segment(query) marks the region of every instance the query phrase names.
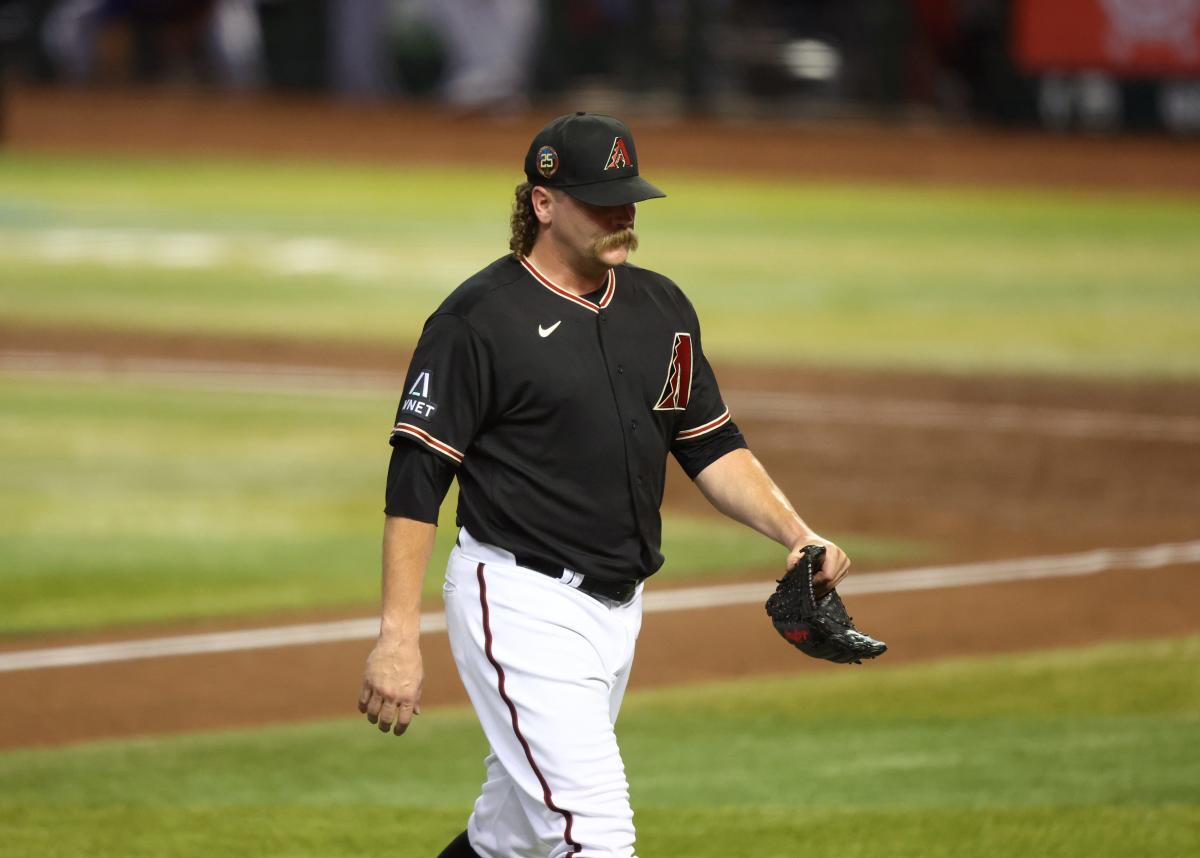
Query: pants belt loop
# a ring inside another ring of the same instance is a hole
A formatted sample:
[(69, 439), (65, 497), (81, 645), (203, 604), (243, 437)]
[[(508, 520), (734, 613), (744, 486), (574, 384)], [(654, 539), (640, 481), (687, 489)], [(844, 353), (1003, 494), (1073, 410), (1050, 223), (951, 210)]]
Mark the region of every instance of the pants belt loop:
[(558, 579), (568, 586), (576, 589), (580, 588), (584, 580), (584, 576), (580, 573), (564, 568)]

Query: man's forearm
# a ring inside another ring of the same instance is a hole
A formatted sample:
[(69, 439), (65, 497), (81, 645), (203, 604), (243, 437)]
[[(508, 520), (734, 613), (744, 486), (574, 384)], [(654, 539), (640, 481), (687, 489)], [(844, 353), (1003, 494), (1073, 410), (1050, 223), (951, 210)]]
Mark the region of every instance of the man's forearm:
[(368, 659), (358, 702), (359, 710), (384, 731), (393, 730), (399, 736), (406, 731), (414, 715), (420, 712), (420, 699), (424, 676), (419, 644), (420, 628), (420, 600), (423, 578), (433, 546), (436, 525), (390, 515), (385, 522), (382, 565), (382, 602), (380, 634)]
[(696, 485), (715, 508), (727, 516), (748, 526), (788, 548), (794, 547), (813, 535), (813, 531), (804, 522), (755, 456), (748, 449), (738, 449), (730, 452), (708, 465), (695, 479)]
[(423, 579), (432, 552), (437, 525), (400, 517), (388, 516), (385, 521), (382, 564), (382, 600), (380, 637), (404, 643), (415, 642), (419, 635), (420, 602)]

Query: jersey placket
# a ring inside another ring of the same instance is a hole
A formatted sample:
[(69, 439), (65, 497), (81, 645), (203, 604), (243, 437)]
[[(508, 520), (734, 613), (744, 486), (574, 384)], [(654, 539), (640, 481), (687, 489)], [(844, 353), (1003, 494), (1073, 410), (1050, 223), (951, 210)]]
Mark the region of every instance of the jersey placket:
[[(611, 332), (613, 316), (613, 303), (616, 293), (616, 269), (610, 269), (607, 289), (596, 303), (564, 290), (540, 272), (527, 259), (521, 259), (522, 264), (539, 283), (556, 294), (595, 313), (595, 331), (608, 382), (622, 445), (631, 511), (642, 545), (643, 561), (652, 561), (653, 550), (649, 547), (657, 542), (657, 534), (647, 533), (647, 523), (657, 520), (657, 504), (648, 463), (642, 462), (635, 452), (638, 445), (631, 443), (631, 434), (650, 428), (641, 426), (638, 417), (639, 397), (645, 399), (644, 391), (631, 390), (622, 366), (613, 358), (614, 350), (605, 342), (616, 335)], [(658, 563), (646, 562), (651, 568)]]
[(645, 568), (656, 569), (662, 562), (657, 546), (661, 537), (659, 515), (670, 436), (660, 436), (660, 429), (650, 406), (657, 391), (644, 388), (645, 373), (633, 365), (626, 367), (625, 362), (645, 362), (653, 351), (647, 349), (646, 334), (639, 330), (632, 341), (627, 326), (633, 322), (629, 315), (640, 312), (626, 303), (607, 311), (606, 320), (598, 323), (598, 335), (619, 421), (625, 456), (627, 481), (634, 519), (641, 542), (642, 562)]
[(623, 406), (621, 392), (628, 386), (621, 383), (624, 375), (621, 367), (614, 363), (610, 350), (605, 344), (612, 315), (608, 310), (600, 310), (596, 324), (597, 335), (606, 370), (622, 440), (633, 516), (642, 540), (644, 554), (651, 537), (645, 531), (645, 517), (640, 507), (646, 503), (647, 482), (650, 475), (643, 473), (644, 468), (637, 463), (637, 457), (631, 454), (631, 435), (640, 429), (637, 416), (630, 416)]

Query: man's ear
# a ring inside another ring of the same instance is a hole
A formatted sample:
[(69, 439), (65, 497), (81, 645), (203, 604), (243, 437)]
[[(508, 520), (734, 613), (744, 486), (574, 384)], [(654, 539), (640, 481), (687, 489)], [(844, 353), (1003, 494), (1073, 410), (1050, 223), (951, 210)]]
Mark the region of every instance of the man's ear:
[(546, 225), (552, 221), (553, 208), (555, 201), (553, 193), (550, 189), (540, 186), (535, 186), (531, 193), (531, 203), (534, 213), (540, 224)]

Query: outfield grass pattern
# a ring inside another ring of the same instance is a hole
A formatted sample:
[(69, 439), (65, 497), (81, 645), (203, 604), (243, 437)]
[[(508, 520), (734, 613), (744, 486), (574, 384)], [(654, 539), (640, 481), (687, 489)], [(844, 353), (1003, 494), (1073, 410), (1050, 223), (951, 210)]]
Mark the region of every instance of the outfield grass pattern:
[[(719, 359), (967, 371), (1012, 371), (1195, 377), (1200, 373), (1200, 289), (1200, 209), (1179, 200), (1037, 191), (940, 189), (694, 178), (665, 175), (671, 198), (643, 206), (639, 216), (644, 242), (636, 262), (668, 273), (682, 284), (701, 311), (708, 351)], [(508, 199), (518, 176), (475, 168), (436, 173), (362, 166), (62, 160), (25, 156), (0, 162), (0, 259), (8, 273), (0, 287), (2, 318), (15, 322), (410, 343), (420, 323), (450, 288), (505, 250)], [(814, 337), (793, 336), (799, 318)]]
[[(631, 694), (618, 725), (631, 782), (643, 858), (671, 855), (708, 856), (1002, 856), (1017, 854), (1078, 858), (1188, 854), (1200, 825), (1200, 638), (888, 668), (881, 666), (798, 677), (736, 681)], [(485, 746), (472, 715), (463, 709), (430, 710), (402, 740), (381, 736), (359, 719), (173, 738), (156, 738), (0, 754), (0, 838), (23, 856), (261, 854), (337, 857), (380, 848), (402, 856), (432, 856), (460, 828), (478, 785)]]
[[(1027, 655), (728, 682), (631, 694), (618, 728), (629, 768), (643, 856), (812, 856), (914, 858), (1026, 855), (1053, 858), (1191, 854), (1200, 835), (1200, 638)], [(640, 264), (672, 274), (690, 294), (705, 321), (705, 349), (720, 362), (1200, 378), (1200, 210), (1190, 203), (1143, 196), (776, 182), (655, 175), (672, 197), (640, 208)], [(0, 381), (0, 636), (376, 604), (385, 440), (396, 402), (376, 395), (257, 394), (48, 377)], [(362, 166), (6, 156), (0, 165), (0, 324), (407, 345), (446, 291), (505, 249), (508, 201), (518, 175), (460, 167), (440, 172)], [(359, 719), (0, 753), (0, 854), (17, 856), (434, 855), (461, 826), (478, 786), (485, 743), (469, 710), (434, 709), (402, 740), (381, 736)], [(685, 568), (692, 579), (778, 565), (779, 551), (764, 539), (716, 519), (668, 516), (664, 536), (668, 577)], [(832, 534), (858, 560), (930, 560), (931, 547)], [(446, 504), (433, 568), (440, 566), (453, 538), (453, 501)], [(281, 699), (280, 720), (303, 717), (304, 701)], [(427, 577), (426, 596), (440, 589), (436, 571)]]
[[(0, 556), (0, 635), (58, 631), (292, 610), (377, 609), (384, 481), (394, 401), (380, 395), (307, 395), (171, 389), (118, 382), (94, 383), (47, 378), (0, 381)], [(781, 548), (724, 518), (667, 515), (664, 527), (665, 577), (695, 579), (745, 570), (776, 568), (781, 562)], [(922, 557), (918, 544), (850, 536), (845, 542), (861, 561)], [(453, 495), (443, 506), (436, 551), (425, 584), (426, 597), (441, 594), (440, 573), (455, 536)]]

